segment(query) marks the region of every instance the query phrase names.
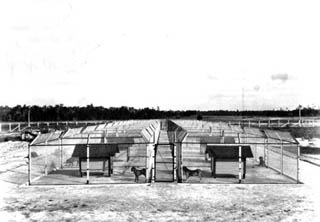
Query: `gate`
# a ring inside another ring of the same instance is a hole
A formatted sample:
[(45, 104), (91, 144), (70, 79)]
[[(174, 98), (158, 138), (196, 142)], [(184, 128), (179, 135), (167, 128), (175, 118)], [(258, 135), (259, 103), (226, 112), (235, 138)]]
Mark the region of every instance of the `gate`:
[(155, 161), (155, 182), (173, 182), (174, 180), (174, 144), (168, 143), (170, 144), (156, 144)]

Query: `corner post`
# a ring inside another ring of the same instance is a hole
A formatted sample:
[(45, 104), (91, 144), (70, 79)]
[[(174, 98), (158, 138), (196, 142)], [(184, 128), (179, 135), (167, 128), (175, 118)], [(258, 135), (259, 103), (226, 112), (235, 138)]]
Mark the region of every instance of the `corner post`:
[(32, 145), (28, 144), (28, 184), (30, 187), (31, 183), (31, 146)]
[(281, 138), (281, 173), (283, 176), (283, 153), (284, 155), (283, 146), (283, 142)]
[(239, 184), (241, 183), (242, 179), (242, 149), (240, 137), (240, 135), (238, 132), (239, 147), (239, 160), (238, 158), (239, 164)]
[(90, 142), (90, 135), (88, 135), (87, 142), (87, 168), (86, 172), (87, 176), (87, 182), (85, 183), (89, 184), (89, 176), (90, 170), (89, 171), (90, 164), (89, 166), (90, 151), (89, 140)]
[(300, 183), (299, 177), (300, 175), (300, 167), (299, 163), (300, 157), (300, 146), (301, 145), (297, 144), (297, 183)]
[(62, 138), (59, 138), (60, 148), (60, 169), (63, 169), (63, 153), (62, 142)]

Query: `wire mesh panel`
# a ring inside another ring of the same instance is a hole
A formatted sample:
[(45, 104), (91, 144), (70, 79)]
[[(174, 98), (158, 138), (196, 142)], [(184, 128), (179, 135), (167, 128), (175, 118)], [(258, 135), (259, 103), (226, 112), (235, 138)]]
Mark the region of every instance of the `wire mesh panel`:
[(58, 131), (39, 135), (31, 147), (31, 177), (33, 184), (83, 184), (88, 183), (93, 184), (116, 183), (145, 183), (153, 179), (157, 182), (161, 180), (166, 181), (175, 181), (193, 183), (236, 183), (240, 181), (244, 183), (294, 183), (298, 178), (298, 149), (293, 138), (287, 133), (269, 130), (264, 131), (259, 129), (235, 126), (225, 123), (213, 123), (202, 121), (177, 120), (173, 123), (164, 121), (160, 123), (155, 121), (148, 121), (141, 123), (133, 121), (122, 121), (81, 128), (70, 129), (65, 133)]
[[(147, 176), (146, 174), (148, 170), (147, 161), (147, 144), (117, 144), (117, 152), (104, 159), (89, 160), (96, 163), (90, 165), (90, 179), (90, 183), (94, 184), (99, 183), (143, 183), (147, 182)], [(91, 172), (96, 171), (95, 175)], [(92, 168), (95, 167), (95, 169)]]
[[(189, 137), (185, 140), (186, 142), (187, 143), (182, 143), (182, 148), (181, 146), (182, 152), (181, 151), (182, 162), (182, 166), (185, 168), (182, 168), (182, 180), (185, 182), (200, 182), (200, 177), (203, 183), (204, 182), (210, 182), (210, 179), (212, 175), (211, 170), (211, 163), (207, 153), (206, 152), (206, 144), (201, 144), (199, 138), (193, 137)], [(189, 175), (188, 170), (201, 170), (201, 175), (195, 175), (193, 176)]]
[(58, 140), (59, 141), (53, 141), (47, 144), (48, 146), (31, 147), (32, 152), (38, 153), (39, 157), (31, 161), (31, 174), (33, 179), (32, 184), (44, 184), (48, 185), (61, 184), (82, 184), (86, 181), (78, 176), (80, 176), (79, 169), (79, 158), (72, 156), (74, 149), (74, 145), (69, 146), (65, 144), (62, 147), (62, 142)]

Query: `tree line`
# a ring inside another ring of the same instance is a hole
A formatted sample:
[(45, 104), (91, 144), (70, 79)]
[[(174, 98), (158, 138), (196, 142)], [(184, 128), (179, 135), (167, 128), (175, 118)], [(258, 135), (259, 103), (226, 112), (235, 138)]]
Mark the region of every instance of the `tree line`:
[[(107, 108), (99, 106), (88, 105), (84, 107), (72, 106), (65, 106), (62, 104), (59, 105), (51, 106), (33, 106), (19, 105), (12, 107), (4, 106), (0, 106), (0, 121), (13, 121), (26, 122), (28, 119), (28, 112), (30, 112), (30, 117), (31, 121), (59, 121), (104, 120), (117, 120), (140, 119), (157, 119), (172, 118), (176, 119), (183, 118), (201, 119), (207, 116), (245, 116), (278, 117), (295, 117), (299, 116), (299, 109), (289, 110), (263, 110), (259, 111), (249, 110), (244, 111), (212, 110), (207, 111), (191, 110), (162, 110), (151, 108), (135, 109), (137, 108), (123, 106), (121, 107), (111, 107)], [(301, 116), (320, 116), (320, 110), (308, 107), (301, 109)]]

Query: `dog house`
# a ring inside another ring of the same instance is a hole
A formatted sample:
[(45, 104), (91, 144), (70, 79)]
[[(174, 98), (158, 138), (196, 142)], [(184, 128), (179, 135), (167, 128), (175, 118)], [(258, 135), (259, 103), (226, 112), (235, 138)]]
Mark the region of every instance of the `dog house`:
[(90, 151), (89, 157), (90, 155), (90, 160), (91, 161), (87, 162), (87, 146), (89, 145), (84, 144), (77, 144), (74, 149), (72, 156), (73, 157), (79, 158), (79, 170), (81, 178), (84, 172), (85, 174), (86, 172), (88, 167), (92, 172), (102, 172), (104, 175), (107, 171), (107, 176), (111, 176), (113, 165), (112, 167), (111, 157), (114, 157), (116, 153), (119, 153), (119, 149), (117, 145), (99, 144), (92, 144), (88, 146), (90, 146)]
[[(249, 158), (253, 158), (253, 155), (250, 146), (235, 146), (215, 145), (211, 145), (213, 146), (208, 145), (206, 151), (209, 155), (211, 159), (211, 163), (212, 175), (215, 179), (219, 173), (220, 168), (217, 168), (217, 162), (223, 162), (221, 163), (230, 162), (239, 163), (239, 158), (241, 161), (242, 167), (242, 178), (245, 179), (246, 171), (246, 159)], [(223, 164), (220, 164), (221, 170), (223, 170)], [(234, 168), (234, 174), (238, 173)], [(241, 152), (240, 156), (239, 152)], [(238, 150), (241, 149), (240, 151)]]

